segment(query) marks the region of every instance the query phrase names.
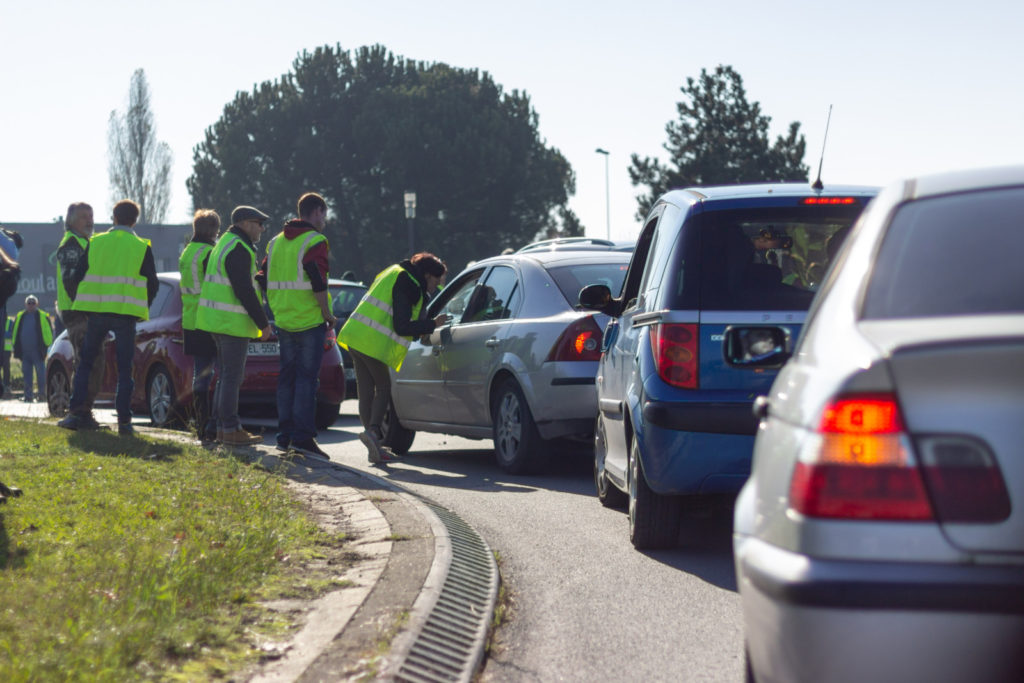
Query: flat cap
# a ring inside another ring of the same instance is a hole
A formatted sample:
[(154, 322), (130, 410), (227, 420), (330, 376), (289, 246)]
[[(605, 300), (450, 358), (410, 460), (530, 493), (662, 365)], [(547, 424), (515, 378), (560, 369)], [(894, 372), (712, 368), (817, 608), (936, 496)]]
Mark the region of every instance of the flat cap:
[(255, 220), (261, 223), (269, 219), (268, 215), (251, 206), (242, 205), (235, 208), (231, 214), (231, 220), (232, 224), (236, 225), (246, 220)]

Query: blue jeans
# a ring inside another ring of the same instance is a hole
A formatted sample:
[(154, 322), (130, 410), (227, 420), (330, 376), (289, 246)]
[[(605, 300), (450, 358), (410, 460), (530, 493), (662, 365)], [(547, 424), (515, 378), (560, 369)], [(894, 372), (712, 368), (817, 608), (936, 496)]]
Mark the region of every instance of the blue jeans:
[(39, 356), (37, 351), (33, 349), (32, 352), (25, 352), (22, 357), (22, 369), (24, 381), (24, 396), (25, 400), (33, 400), (33, 373), (35, 375), (40, 397), (46, 397), (45, 384), (45, 361), (44, 357)]
[(315, 425), (316, 401), (321, 363), (325, 351), (324, 347), (326, 330), (323, 324), (313, 328), (298, 332), (289, 332), (282, 329), (278, 330), (280, 361), (280, 372), (277, 391), (277, 403), (279, 424), (278, 443), (294, 443), (314, 438), (318, 434)]
[(208, 393), (215, 371), (217, 356), (194, 355), (194, 372), (192, 386), (192, 390), (193, 394), (201, 394)]
[(119, 424), (130, 423), (132, 418), (131, 401), (134, 385), (132, 367), (135, 350), (136, 319), (128, 316), (100, 313), (89, 313), (79, 364), (75, 371), (69, 408), (70, 413), (81, 413), (85, 410), (89, 395), (89, 380), (92, 369), (103, 349), (104, 340), (109, 332), (114, 332), (117, 372), (117, 382), (115, 398), (115, 406)]
[(231, 432), (241, 428), (238, 412), (239, 392), (244, 378), (249, 338), (212, 333), (217, 349), (217, 369), (219, 373), (215, 387), (211, 413), (220, 431)]

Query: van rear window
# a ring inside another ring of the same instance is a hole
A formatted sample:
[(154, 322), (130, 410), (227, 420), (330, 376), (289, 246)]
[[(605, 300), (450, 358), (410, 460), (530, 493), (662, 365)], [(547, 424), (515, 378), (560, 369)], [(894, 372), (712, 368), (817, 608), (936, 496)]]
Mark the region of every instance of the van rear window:
[(819, 206), (746, 208), (741, 210), (708, 211), (703, 215), (700, 233), (700, 307), (705, 310), (806, 310), (809, 305), (842, 241), (863, 208), (862, 204), (842, 207)]

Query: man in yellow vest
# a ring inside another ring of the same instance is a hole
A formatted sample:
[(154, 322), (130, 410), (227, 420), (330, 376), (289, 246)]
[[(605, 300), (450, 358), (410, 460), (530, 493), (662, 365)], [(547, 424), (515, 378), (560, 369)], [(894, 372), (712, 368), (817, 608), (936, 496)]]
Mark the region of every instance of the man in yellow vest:
[(58, 425), (73, 430), (87, 428), (85, 414), (90, 374), (97, 357), (102, 354), (104, 341), (109, 332), (114, 332), (118, 380), (115, 396), (119, 435), (133, 436), (131, 402), (134, 385), (132, 367), (135, 350), (136, 322), (149, 319), (149, 308), (159, 289), (153, 254), (149, 241), (138, 237), (133, 229), (140, 213), (139, 206), (133, 201), (125, 199), (117, 202), (113, 210), (114, 227), (93, 237), (87, 249), (82, 270), (84, 274), (76, 289), (72, 310), (87, 312), (88, 320), (79, 364), (75, 371), (68, 415)]
[(182, 303), (182, 324), (184, 340), (184, 352), (194, 358), (194, 368), (192, 386), (192, 403), (197, 437), (204, 442), (216, 439), (216, 424), (212, 419), (209, 390), (215, 370), (216, 344), (209, 332), (197, 329), (196, 322), (199, 298), (210, 255), (215, 245), (220, 229), (220, 216), (212, 209), (199, 209), (194, 213), (192, 237), (179, 259), (180, 287)]
[(444, 283), (447, 266), (432, 253), (423, 252), (388, 268), (380, 273), (338, 334), (338, 343), (351, 351), (357, 381), (359, 416), (365, 431), (359, 437), (368, 450), (369, 461), (374, 464), (391, 461), (396, 457), (382, 444), (383, 436), (381, 426), (390, 402), (391, 387), (389, 369), (399, 370), (413, 338), (431, 334), (436, 328), (449, 322), (449, 316), (441, 314), (432, 319), (424, 319), (426, 303)]
[[(57, 300), (58, 314), (68, 332), (68, 339), (72, 347), (75, 369), (79, 365), (88, 317), (86, 312), (72, 310), (72, 303), (77, 292), (77, 284), (85, 274), (80, 270), (85, 261), (85, 254), (94, 229), (94, 212), (89, 204), (82, 202), (69, 204), (65, 217), (65, 233), (56, 253), (57, 269)], [(100, 428), (92, 413), (95, 398), (100, 390), (105, 369), (105, 357), (102, 353), (97, 356), (89, 377), (88, 392), (82, 414), (81, 428)]]
[(217, 440), (226, 445), (241, 446), (259, 443), (262, 437), (248, 433), (241, 426), (238, 414), (238, 398), (245, 371), (249, 339), (269, 337), (271, 331), (260, 294), (255, 284), (257, 262), (255, 248), (265, 228), (264, 223), (269, 217), (264, 213), (250, 206), (238, 206), (231, 214), (232, 227), (221, 236), (209, 257), (209, 263), (201, 289), (196, 316), (196, 328), (211, 333), (217, 349), (217, 366), (219, 374), (214, 393), (212, 412), (217, 421)]
[(263, 267), (269, 303), (278, 333), (280, 361), (277, 401), (279, 425), (276, 445), (282, 452), (290, 449), (327, 458), (315, 439), (317, 432), (315, 425), (316, 397), (326, 334), (336, 321), (332, 313), (328, 287), (328, 240), (322, 233), (326, 224), (327, 206), (323, 196), (310, 192), (302, 195), (296, 204), (299, 218), (288, 221), (281, 232), (270, 241)]
[(38, 306), (38, 299), (32, 294), (25, 299), (25, 309), (19, 312), (15, 319), (13, 334), (13, 356), (21, 360), (24, 380), (24, 402), (31, 402), (36, 399), (33, 389), (33, 374), (35, 374), (39, 400), (45, 400), (45, 359), (48, 348), (53, 341), (52, 324), (48, 314)]

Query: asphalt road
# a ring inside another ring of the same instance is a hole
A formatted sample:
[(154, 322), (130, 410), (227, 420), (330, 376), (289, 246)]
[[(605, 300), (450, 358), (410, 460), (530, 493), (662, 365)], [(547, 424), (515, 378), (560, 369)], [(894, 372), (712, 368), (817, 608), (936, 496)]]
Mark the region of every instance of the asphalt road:
[[(385, 469), (370, 468), (360, 441), (354, 401), (347, 401), (338, 422), (318, 439), (333, 460), (352, 467), (369, 469), (454, 511), (477, 530), (499, 557), (503, 581), (510, 598), (510, 616), (501, 628), (482, 677), (484, 681), (624, 681), (629, 680), (738, 681), (743, 679), (741, 610), (735, 584), (727, 514), (709, 522), (709, 538), (700, 545), (670, 551), (638, 552), (629, 544), (626, 512), (602, 508), (594, 495), (590, 459), (578, 453), (565, 453), (541, 476), (506, 475), (494, 464), (490, 442), (418, 433), (409, 456)], [(44, 415), (44, 405), (21, 405), (19, 412)], [(261, 420), (245, 425), (273, 432), (272, 420)], [(115, 422), (111, 411), (96, 411), (99, 421)], [(5, 401), (7, 414), (15, 406)]]

